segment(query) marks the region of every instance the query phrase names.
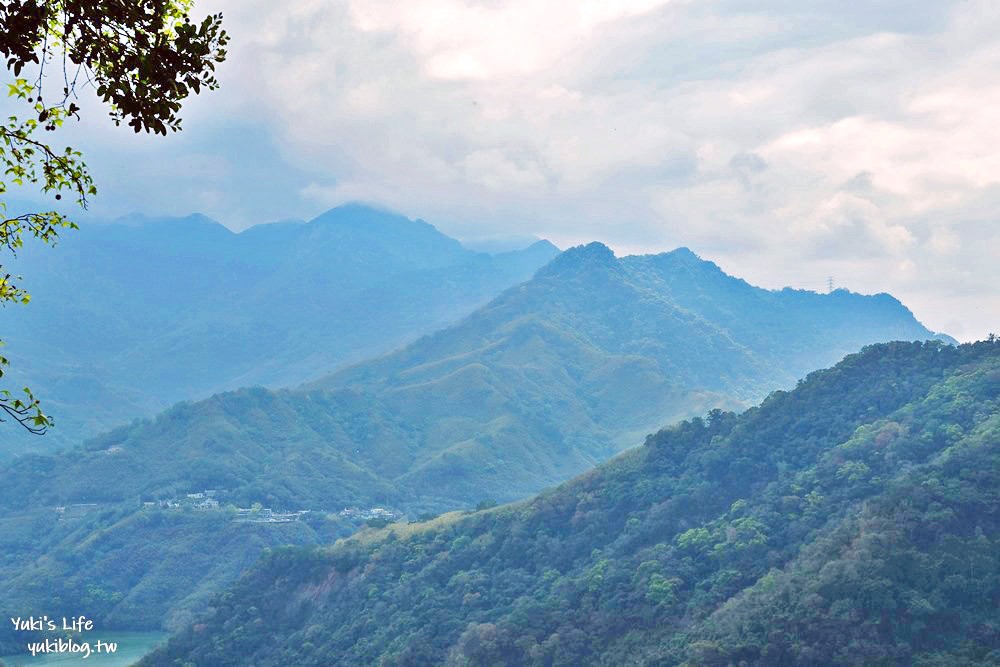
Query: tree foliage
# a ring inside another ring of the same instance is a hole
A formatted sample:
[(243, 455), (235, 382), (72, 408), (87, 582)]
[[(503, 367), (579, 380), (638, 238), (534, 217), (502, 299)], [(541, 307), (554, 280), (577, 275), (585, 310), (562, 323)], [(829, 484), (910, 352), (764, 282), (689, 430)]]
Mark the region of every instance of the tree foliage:
[(214, 75), (216, 65), (225, 59), (228, 36), (222, 28), (222, 14), (210, 15), (197, 24), (191, 21), (192, 0), (16, 0), (0, 7), (0, 51), (7, 59), (6, 65), (17, 77), (27, 65), (37, 65), (38, 75), (33, 83), (34, 97), (41, 104), (46, 67), (61, 65), (62, 84), (56, 103), (39, 109), (39, 120), (44, 123), (57, 108), (72, 116), (80, 112), (76, 102), (78, 84), (91, 83), (98, 97), (110, 107), (110, 113), (116, 124), (126, 120), (136, 132), (144, 130), (162, 134), (179, 129), (181, 103), (190, 93), (219, 87)]
[[(181, 129), (179, 114), (183, 100), (191, 93), (219, 87), (214, 75), (216, 64), (225, 60), (228, 37), (221, 25), (221, 14), (210, 15), (199, 23), (191, 22), (192, 0), (13, 0), (0, 5), (0, 51), (14, 80), (8, 84), (8, 96), (26, 109), (22, 115), (10, 115), (0, 127), (0, 196), (11, 187), (36, 187), (58, 200), (68, 191), (84, 209), (96, 189), (79, 150), (56, 147), (40, 133), (57, 131), (71, 117), (80, 118), (80, 94), (89, 86), (108, 107), (115, 124), (125, 121), (135, 130), (163, 134)], [(14, 254), (29, 236), (51, 245), (57, 241), (60, 231), (76, 225), (56, 210), (8, 215), (7, 205), (0, 200), (0, 249)], [(5, 390), (0, 393), (0, 409), (32, 432), (43, 434), (53, 422), (27, 387), (20, 398)], [(30, 295), (0, 263), (0, 305), (29, 302)], [(8, 365), (8, 358), (0, 356), (0, 378)], [(31, 69), (33, 78), (20, 77)]]

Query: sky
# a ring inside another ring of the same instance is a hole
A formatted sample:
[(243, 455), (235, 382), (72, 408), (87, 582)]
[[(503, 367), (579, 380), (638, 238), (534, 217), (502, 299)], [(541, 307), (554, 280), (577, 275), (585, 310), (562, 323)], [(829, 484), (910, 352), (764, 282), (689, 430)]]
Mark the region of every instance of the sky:
[(229, 58), (218, 71), (222, 89), (191, 100), (184, 110), (184, 132), (167, 138), (138, 136), (116, 127), (94, 106), (65, 136), (84, 150), (100, 189), (93, 213), (109, 216), (138, 211), (157, 216), (202, 212), (234, 229), (281, 219), (311, 217), (335, 205), (360, 199), (424, 219), (459, 239), (535, 235), (564, 247), (599, 239), (620, 254), (660, 252), (683, 245), (755, 285), (825, 289), (827, 279), (857, 292), (895, 294), (929, 327), (967, 341), (1000, 330), (1000, 36), (1000, 2), (767, 0), (750, 4), (739, 0), (198, 0), (194, 13), (222, 11), (232, 39)]

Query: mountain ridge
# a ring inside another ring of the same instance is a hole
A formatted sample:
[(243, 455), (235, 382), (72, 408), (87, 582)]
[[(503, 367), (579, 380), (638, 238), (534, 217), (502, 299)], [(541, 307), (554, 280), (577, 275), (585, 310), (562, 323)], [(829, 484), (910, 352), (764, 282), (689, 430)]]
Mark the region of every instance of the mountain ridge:
[(64, 236), (57, 249), (26, 247), (11, 267), (23, 276), (33, 295), (32, 307), (4, 313), (4, 333), (14, 365), (9, 378), (34, 389), (58, 425), (42, 440), (12, 431), (0, 446), (0, 459), (18, 452), (76, 444), (113, 426), (154, 413), (178, 400), (201, 398), (218, 391), (256, 384), (293, 386), (344, 364), (391, 350), (422, 333), (444, 326), (478, 307), (509, 286), (527, 279), (559, 250), (541, 241), (519, 250), (494, 255), (472, 252), (424, 221), (411, 221), (401, 215), (353, 205), (331, 210), (304, 224), (259, 225), (237, 233), (198, 213), (178, 220), (131, 215), (111, 223), (86, 225)]
[[(7, 512), (0, 538), (7, 560), (0, 564), (0, 598), (33, 606), (42, 587), (69, 604), (86, 598), (95, 584), (108, 594), (94, 601), (90, 612), (111, 624), (159, 622), (174, 630), (203, 609), (209, 594), (233, 579), (239, 562), (280, 538), (270, 534), (217, 532), (240, 516), (222, 507), (307, 511), (309, 519), (286, 537), (300, 544), (327, 541), (348, 532), (355, 513), (375, 506), (412, 516), (519, 499), (593, 468), (664, 424), (721, 409), (738, 409), (774, 390), (794, 386), (799, 368), (810, 370), (870, 342), (898, 337), (928, 338), (934, 335), (893, 304), (861, 296), (784, 293), (758, 289), (685, 254), (615, 258), (605, 246), (571, 250), (554, 272), (543, 269), (455, 323), (384, 356), (345, 368), (296, 390), (243, 389), (179, 405), (151, 420), (134, 422), (55, 456), (24, 456), (0, 468), (0, 507)], [(157, 507), (211, 488), (221, 506), (201, 516)], [(31, 514), (23, 509), (98, 503), (93, 516), (61, 522), (51, 510)], [(210, 545), (219, 567), (206, 570), (183, 552), (197, 544)], [(140, 548), (148, 540), (167, 540), (179, 530), (185, 536), (160, 557)], [(406, 287), (425, 289), (407, 273)], [(439, 273), (420, 273), (439, 286)]]

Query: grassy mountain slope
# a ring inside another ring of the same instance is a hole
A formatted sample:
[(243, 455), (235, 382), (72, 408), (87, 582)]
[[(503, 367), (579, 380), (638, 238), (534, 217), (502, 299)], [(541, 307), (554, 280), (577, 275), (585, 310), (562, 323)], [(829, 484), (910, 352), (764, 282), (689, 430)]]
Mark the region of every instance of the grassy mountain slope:
[(895, 343), (870, 347), (738, 416), (719, 412), (661, 431), (638, 448), (534, 500), (461, 516), (450, 515), (428, 525), (398, 525), (361, 534), (329, 548), (275, 550), (215, 603), (215, 614), (177, 637), (143, 664), (495, 664), (791, 664), (999, 664), (1000, 640), (995, 621), (1000, 595), (1000, 497), (1000, 345), (986, 342), (952, 348), (935, 343)]
[(111, 223), (87, 225), (62, 239), (58, 249), (27, 246), (12, 265), (32, 289), (32, 306), (3, 312), (4, 338), (15, 361), (11, 381), (33, 386), (59, 425), (45, 438), (33, 438), (9, 428), (0, 436), (0, 457), (79, 442), (133, 418), (150, 415), (179, 400), (201, 398), (218, 391), (257, 384), (276, 386), (299, 384), (345, 364), (386, 351), (463, 316), (508, 287), (528, 278), (559, 251), (543, 241), (523, 250), (492, 255), (471, 252), (424, 222), (358, 205), (344, 205), (305, 223), (280, 223), (256, 226), (237, 234), (202, 216), (174, 219), (127, 218)]

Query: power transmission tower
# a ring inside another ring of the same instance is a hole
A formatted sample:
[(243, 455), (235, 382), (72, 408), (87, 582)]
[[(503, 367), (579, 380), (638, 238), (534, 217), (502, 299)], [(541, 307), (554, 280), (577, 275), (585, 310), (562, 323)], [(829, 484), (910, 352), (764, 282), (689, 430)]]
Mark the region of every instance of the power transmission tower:
[(828, 292), (832, 293), (834, 290), (834, 280), (833, 276), (829, 276), (831, 277), (828, 277), (827, 282)]

